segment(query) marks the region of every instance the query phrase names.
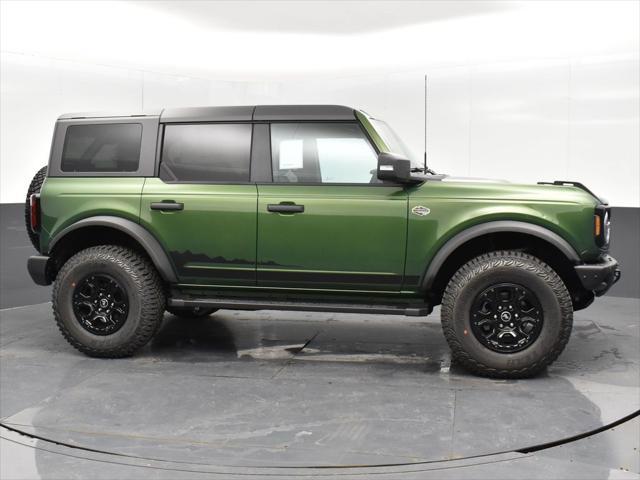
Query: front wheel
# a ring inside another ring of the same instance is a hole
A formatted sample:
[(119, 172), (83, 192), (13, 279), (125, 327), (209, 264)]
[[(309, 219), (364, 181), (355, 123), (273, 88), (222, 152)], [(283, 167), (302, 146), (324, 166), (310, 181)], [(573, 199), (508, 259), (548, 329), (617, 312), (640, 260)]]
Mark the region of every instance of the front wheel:
[(160, 279), (154, 267), (147, 259), (136, 252), (124, 247), (112, 245), (103, 245), (82, 250), (67, 261), (58, 274), (54, 285), (52, 302), (55, 319), (62, 334), (73, 347), (90, 356), (115, 358), (129, 356), (148, 342), (161, 326), (165, 304), (165, 297)]
[(536, 257), (516, 251), (499, 251), (479, 256), (461, 267), (450, 280), (443, 296), (441, 314), (443, 330), (455, 361), (473, 373), (494, 378), (520, 378), (532, 376), (543, 370), (558, 357), (566, 345), (572, 329), (573, 313), (571, 298), (563, 282), (554, 270)]

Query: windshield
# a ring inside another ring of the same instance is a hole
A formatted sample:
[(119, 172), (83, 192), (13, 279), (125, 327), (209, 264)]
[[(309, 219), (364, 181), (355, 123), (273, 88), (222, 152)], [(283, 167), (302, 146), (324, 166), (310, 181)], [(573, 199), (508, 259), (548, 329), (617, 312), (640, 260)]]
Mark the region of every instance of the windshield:
[(412, 167), (421, 168), (423, 167), (423, 161), (416, 156), (386, 122), (377, 119), (369, 118), (371, 123), (389, 149), (391, 153), (395, 153), (405, 157), (411, 161)]

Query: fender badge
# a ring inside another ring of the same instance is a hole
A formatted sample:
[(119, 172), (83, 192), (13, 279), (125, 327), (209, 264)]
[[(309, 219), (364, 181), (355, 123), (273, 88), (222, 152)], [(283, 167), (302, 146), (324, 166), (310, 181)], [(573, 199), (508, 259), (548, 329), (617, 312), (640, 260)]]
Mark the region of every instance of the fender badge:
[(430, 209), (426, 207), (420, 205), (416, 205), (418, 206), (413, 207), (411, 211), (414, 214), (420, 216), (425, 216), (429, 214), (430, 213)]

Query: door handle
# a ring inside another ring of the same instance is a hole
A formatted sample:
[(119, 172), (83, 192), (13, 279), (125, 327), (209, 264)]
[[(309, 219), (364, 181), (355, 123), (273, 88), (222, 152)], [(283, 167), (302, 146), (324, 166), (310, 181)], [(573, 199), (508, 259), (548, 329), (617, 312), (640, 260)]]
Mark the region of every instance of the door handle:
[(267, 211), (277, 213), (287, 213), (291, 214), (296, 213), (304, 213), (304, 205), (288, 204), (267, 204)]
[(173, 201), (164, 201), (160, 202), (155, 202), (150, 204), (150, 210), (169, 211), (180, 211), (184, 209), (184, 204)]

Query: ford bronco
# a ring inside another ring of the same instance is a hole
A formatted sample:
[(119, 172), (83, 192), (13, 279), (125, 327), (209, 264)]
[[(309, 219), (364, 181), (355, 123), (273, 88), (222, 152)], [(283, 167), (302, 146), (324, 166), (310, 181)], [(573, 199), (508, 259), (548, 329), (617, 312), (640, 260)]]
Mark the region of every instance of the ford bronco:
[(28, 259), (29, 274), (38, 285), (53, 284), (53, 313), (60, 331), (73, 347), (93, 357), (128, 357), (152, 338), (162, 323), (165, 310), (183, 317), (206, 317), (218, 309), (322, 311), (424, 316), (440, 303), (443, 330), (454, 361), (478, 375), (507, 378), (536, 375), (559, 356), (569, 339), (574, 311), (585, 308), (620, 278), (617, 262), (608, 255), (611, 213), (608, 204), (579, 183), (559, 181), (534, 185), (438, 176), (411, 157), (403, 143), (385, 122), (348, 107), (325, 105), (178, 108), (138, 115), (70, 114), (61, 116), (56, 123), (48, 166), (39, 171), (29, 187), (25, 212), (28, 233), (39, 254)]

